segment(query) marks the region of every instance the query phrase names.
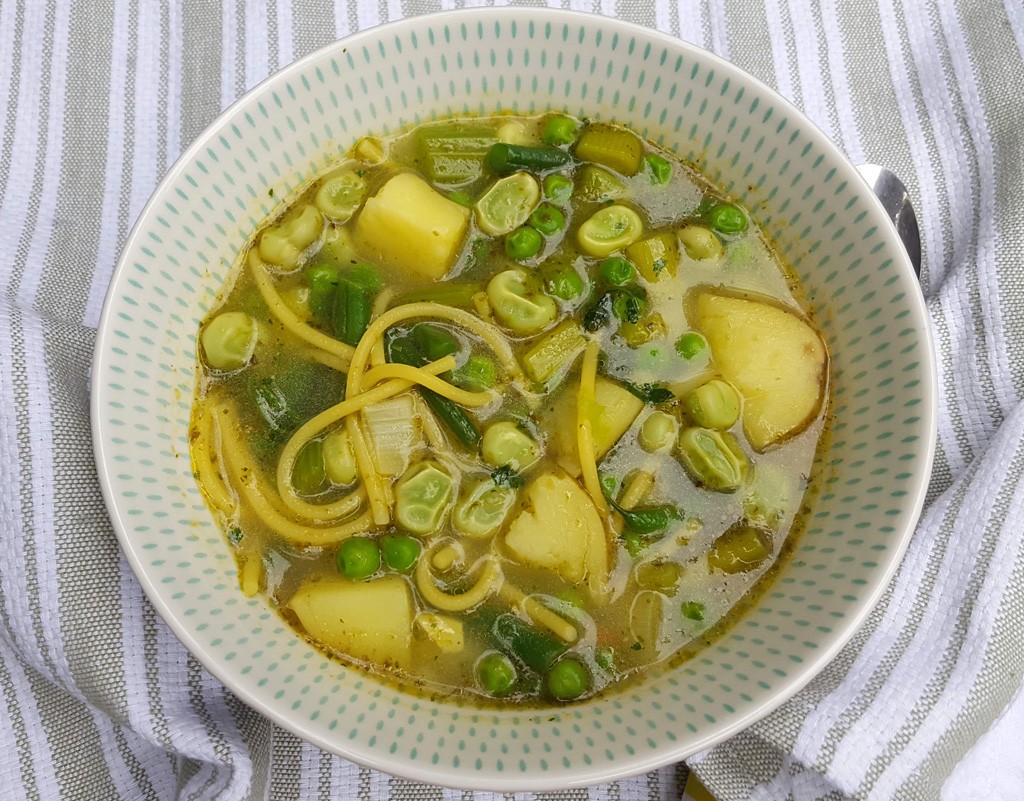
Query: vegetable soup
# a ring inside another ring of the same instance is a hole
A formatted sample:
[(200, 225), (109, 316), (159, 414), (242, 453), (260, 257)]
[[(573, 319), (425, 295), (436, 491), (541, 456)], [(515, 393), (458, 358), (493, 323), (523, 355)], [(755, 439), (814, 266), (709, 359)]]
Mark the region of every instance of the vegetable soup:
[(705, 645), (764, 584), (795, 530), (827, 410), (828, 356), (822, 338), (800, 308), (792, 275), (745, 209), (727, 199), (690, 166), (623, 127), (556, 114), (433, 121), (389, 138), (364, 138), (247, 242), (218, 307), (202, 324), (191, 443), (195, 474), (236, 555), (242, 592), (263, 595), (297, 631), (328, 653), (413, 688), (499, 703), (551, 704), (583, 699)]

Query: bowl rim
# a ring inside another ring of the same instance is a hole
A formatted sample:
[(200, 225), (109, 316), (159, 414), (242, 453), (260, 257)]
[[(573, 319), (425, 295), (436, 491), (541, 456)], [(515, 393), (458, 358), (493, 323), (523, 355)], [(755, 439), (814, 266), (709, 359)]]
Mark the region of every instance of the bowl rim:
[[(353, 748), (351, 743), (332, 742), (268, 705), (262, 697), (237, 684), (233, 672), (210, 653), (165, 601), (158, 586), (153, 583), (118, 506), (103, 436), (102, 378), (110, 340), (110, 326), (116, 288), (127, 269), (128, 256), (140, 242), (155, 206), (185, 169), (220, 132), (227, 119), (256, 98), (303, 71), (307, 65), (337, 51), (374, 40), (389, 30), (459, 20), (551, 21), (579, 24), (592, 19), (699, 59), (735, 75), (794, 116), (845, 179), (858, 186), (860, 195), (888, 220), (883, 207), (844, 153), (794, 104), (744, 69), (698, 46), (653, 28), (597, 13), (563, 9), (513, 6), (457, 9), (409, 16), (369, 27), (330, 42), (266, 77), (229, 105), (184, 150), (154, 188), (121, 248), (105, 295), (95, 340), (90, 379), (90, 419), (94, 454), (102, 496), (118, 541), (149, 602), (181, 643), (219, 681), (249, 707), (290, 732), (328, 752), (384, 773), (439, 786), (501, 792), (554, 790), (588, 786), (641, 774), (679, 761), (718, 744), (751, 726), (792, 698), (826, 667), (854, 636), (886, 590), (902, 562), (923, 508), (936, 450), (938, 393), (934, 345), (923, 294), (902, 245), (896, 249), (901, 266), (896, 269), (912, 278), (916, 293), (911, 303), (914, 326), (921, 339), (924, 409), (928, 416), (926, 440), (916, 479), (907, 494), (905, 524), (893, 534), (890, 563), (855, 612), (846, 617), (831, 643), (775, 687), (771, 697), (734, 722), (682, 747), (668, 742), (653, 755), (568, 771), (554, 771), (553, 781), (541, 775), (501, 774), (489, 777), (474, 773), (470, 782), (456, 771), (388, 759), (381, 748)], [(899, 244), (895, 228), (890, 223), (880, 235)]]

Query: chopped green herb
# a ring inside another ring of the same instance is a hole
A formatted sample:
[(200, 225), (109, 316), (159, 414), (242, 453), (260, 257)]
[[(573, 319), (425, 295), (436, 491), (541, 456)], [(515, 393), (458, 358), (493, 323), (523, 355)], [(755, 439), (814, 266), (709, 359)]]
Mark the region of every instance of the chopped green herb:
[(682, 604), (681, 611), (683, 616), (688, 619), (693, 621), (702, 622), (704, 618), (705, 607), (703, 603), (695, 601), (687, 601)]
[(623, 381), (624, 386), (635, 395), (649, 405), (655, 405), (666, 402), (675, 397), (672, 391), (661, 385), (654, 383), (635, 384), (627, 381)]
[(505, 486), (514, 489), (521, 487), (524, 482), (523, 478), (509, 465), (504, 465), (494, 470), (491, 474), (491, 478), (496, 486)]

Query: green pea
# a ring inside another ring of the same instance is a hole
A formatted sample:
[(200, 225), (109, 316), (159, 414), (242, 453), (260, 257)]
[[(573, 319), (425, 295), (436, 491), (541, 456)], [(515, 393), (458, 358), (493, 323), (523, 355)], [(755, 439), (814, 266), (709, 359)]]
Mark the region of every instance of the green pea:
[(549, 203), (541, 203), (532, 213), (528, 221), (531, 227), (545, 236), (550, 236), (565, 228), (565, 216), (559, 208)]
[(576, 122), (569, 117), (558, 115), (547, 119), (542, 135), (542, 139), (546, 144), (559, 145), (570, 144), (575, 141), (578, 130)]
[(650, 414), (641, 426), (638, 439), (641, 446), (645, 451), (655, 452), (667, 446), (675, 439), (678, 426), (675, 417), (667, 413), (656, 410)]
[(691, 360), (703, 352), (707, 346), (707, 342), (701, 334), (692, 331), (684, 334), (676, 341), (675, 346), (676, 352), (685, 359)]
[(601, 279), (614, 286), (621, 286), (635, 279), (636, 275), (636, 271), (633, 265), (626, 259), (620, 256), (614, 256), (605, 259), (599, 266), (598, 273)]
[(571, 657), (566, 657), (554, 665), (548, 673), (546, 679), (547, 687), (552, 696), (559, 700), (573, 700), (583, 695), (590, 687), (590, 678), (586, 668), (578, 659)]
[(707, 213), (707, 219), (712, 229), (722, 234), (736, 234), (744, 232), (747, 228), (747, 218), (739, 208), (731, 204), (716, 204)]
[(518, 261), (522, 261), (533, 257), (540, 251), (543, 245), (543, 238), (540, 232), (531, 227), (523, 226), (508, 234), (505, 239), (505, 252), (508, 257)]
[(517, 676), (515, 667), (508, 657), (496, 651), (492, 651), (483, 655), (477, 663), (476, 668), (477, 683), (489, 694), (496, 697), (501, 696), (509, 692), (516, 682)]
[(549, 277), (546, 282), (546, 287), (549, 293), (563, 300), (571, 300), (583, 294), (585, 289), (584, 281), (575, 271), (566, 270)]
[(570, 199), (573, 188), (573, 182), (565, 176), (556, 173), (545, 176), (543, 180), (543, 192), (544, 196), (556, 203), (564, 204)]
[(420, 551), (420, 544), (414, 537), (400, 534), (388, 534), (383, 537), (381, 542), (384, 561), (387, 567), (392, 570), (404, 573), (410, 570), (418, 558)]
[(652, 153), (645, 156), (644, 160), (651, 171), (654, 182), (661, 185), (667, 184), (671, 177), (672, 171), (671, 163), (663, 157), (657, 154)]
[(719, 379), (713, 379), (687, 393), (682, 400), (690, 418), (697, 424), (705, 427), (724, 431), (732, 427), (740, 416), (740, 398), (735, 389), (728, 383)]
[(365, 537), (353, 537), (342, 543), (337, 553), (336, 559), (338, 571), (349, 579), (358, 580), (364, 579), (374, 574), (380, 568), (380, 551), (375, 541)]

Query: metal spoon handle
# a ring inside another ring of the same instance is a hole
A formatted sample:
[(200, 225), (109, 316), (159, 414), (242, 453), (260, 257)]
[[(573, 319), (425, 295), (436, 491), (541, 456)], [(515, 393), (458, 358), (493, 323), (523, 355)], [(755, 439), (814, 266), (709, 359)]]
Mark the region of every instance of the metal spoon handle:
[(916, 275), (920, 278), (921, 268), (921, 244), (919, 227), (916, 214), (904, 184), (892, 171), (878, 165), (870, 164), (861, 164), (857, 169), (881, 202), (883, 207), (893, 223), (908, 255)]

